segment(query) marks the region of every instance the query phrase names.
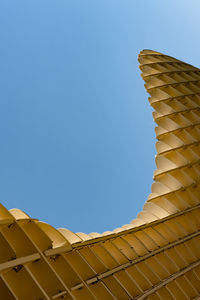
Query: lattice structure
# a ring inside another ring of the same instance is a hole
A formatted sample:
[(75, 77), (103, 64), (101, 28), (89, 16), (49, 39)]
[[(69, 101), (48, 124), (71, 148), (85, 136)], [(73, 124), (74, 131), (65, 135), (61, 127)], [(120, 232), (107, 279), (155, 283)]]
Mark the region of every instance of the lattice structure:
[(74, 233), (66, 229), (56, 229), (47, 224), (31, 218), (23, 212), (17, 209), (7, 210), (1, 204), (0, 209), (0, 299), (5, 300), (17, 299), (21, 300), (64, 299), (108, 300), (145, 299), (159, 300), (164, 299), (200, 299), (200, 146), (200, 70), (192, 66), (168, 56), (153, 51), (145, 50), (139, 54), (140, 67), (147, 91), (150, 95), (149, 101), (155, 111), (153, 115), (156, 122), (157, 150), (156, 162), (157, 166), (154, 176), (155, 181), (152, 186), (152, 192), (144, 206), (143, 210), (131, 223), (118, 228), (111, 232), (86, 234), (82, 233)]

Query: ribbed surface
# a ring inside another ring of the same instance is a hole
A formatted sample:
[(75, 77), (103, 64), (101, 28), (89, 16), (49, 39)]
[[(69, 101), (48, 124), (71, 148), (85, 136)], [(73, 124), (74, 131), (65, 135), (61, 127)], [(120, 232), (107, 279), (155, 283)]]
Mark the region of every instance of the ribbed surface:
[(137, 218), (128, 224), (111, 232), (86, 234), (82, 233), (74, 233), (66, 229), (56, 229), (45, 223), (32, 219), (20, 210), (14, 209), (9, 211), (0, 205), (0, 299), (38, 300), (47, 299), (97, 299), (102, 300), (119, 299), (200, 299), (200, 192), (199, 188), (200, 176), (200, 74), (200, 70), (168, 56), (148, 50), (143, 50), (139, 56), (140, 67), (147, 91), (150, 95), (149, 101), (155, 111), (153, 115), (158, 126), (156, 130), (157, 142), (156, 170), (154, 176), (155, 181), (152, 187), (152, 193)]

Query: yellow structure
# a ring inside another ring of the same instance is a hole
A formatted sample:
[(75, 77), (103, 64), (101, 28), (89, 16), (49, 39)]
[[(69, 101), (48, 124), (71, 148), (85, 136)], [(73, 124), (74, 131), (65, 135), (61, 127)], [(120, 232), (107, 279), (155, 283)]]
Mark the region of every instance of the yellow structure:
[(139, 56), (140, 67), (147, 91), (150, 95), (149, 101), (154, 110), (153, 116), (156, 123), (157, 149), (156, 162), (157, 166), (152, 187), (152, 193), (145, 204), (143, 209), (131, 223), (116, 229), (111, 232), (86, 234), (82, 233), (74, 233), (66, 229), (56, 229), (47, 224), (31, 218), (23, 212), (17, 209), (6, 210), (1, 204), (0, 211), (0, 300), (6, 300), (17, 299), (22, 300), (63, 299), (108, 300), (149, 299), (154, 300), (169, 299), (200, 299), (200, 70), (171, 57), (149, 50), (143, 50)]

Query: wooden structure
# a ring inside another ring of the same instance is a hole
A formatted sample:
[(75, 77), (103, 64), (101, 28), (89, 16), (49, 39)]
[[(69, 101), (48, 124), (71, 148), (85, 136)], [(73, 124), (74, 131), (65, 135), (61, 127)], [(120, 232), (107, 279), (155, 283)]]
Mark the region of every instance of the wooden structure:
[(181, 300), (188, 299), (200, 299), (200, 124), (200, 70), (192, 66), (173, 58), (154, 51), (144, 50), (139, 55), (140, 67), (147, 91), (150, 95), (149, 101), (154, 110), (153, 116), (156, 123), (157, 149), (156, 163), (157, 167), (154, 176), (154, 182), (152, 186), (152, 192), (137, 218), (130, 223), (112, 231), (101, 234), (95, 233), (88, 234), (80, 233), (74, 233), (64, 228), (56, 229), (45, 223), (31, 218), (19, 209), (6, 210), (1, 204), (0, 209), (0, 299), (5, 300), (17, 299), (22, 300), (54, 300), (58, 299), (113, 300), (148, 299), (152, 300), (173, 299)]

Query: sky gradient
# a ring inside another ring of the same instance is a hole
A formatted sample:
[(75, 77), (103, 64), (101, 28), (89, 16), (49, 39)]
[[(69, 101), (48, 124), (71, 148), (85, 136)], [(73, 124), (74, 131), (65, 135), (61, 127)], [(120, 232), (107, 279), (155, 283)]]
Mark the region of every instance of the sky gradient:
[(45, 221), (56, 227), (65, 227), (76, 232), (101, 232), (113, 229), (131, 221), (141, 209), (150, 192), (154, 167), (155, 144), (154, 123), (152, 117), (152, 110), (149, 105), (138, 65), (137, 56), (142, 49), (151, 49), (177, 58), (198, 67), (200, 62), (200, 44), (199, 40), (200, 22), (199, 14), (200, 8), (200, 0), (171, 0), (167, 1), (131, 0), (56, 0), (12, 1), (2, 0), (0, 4), (0, 104), (0, 202), (8, 208), (18, 207), (33, 217)]

